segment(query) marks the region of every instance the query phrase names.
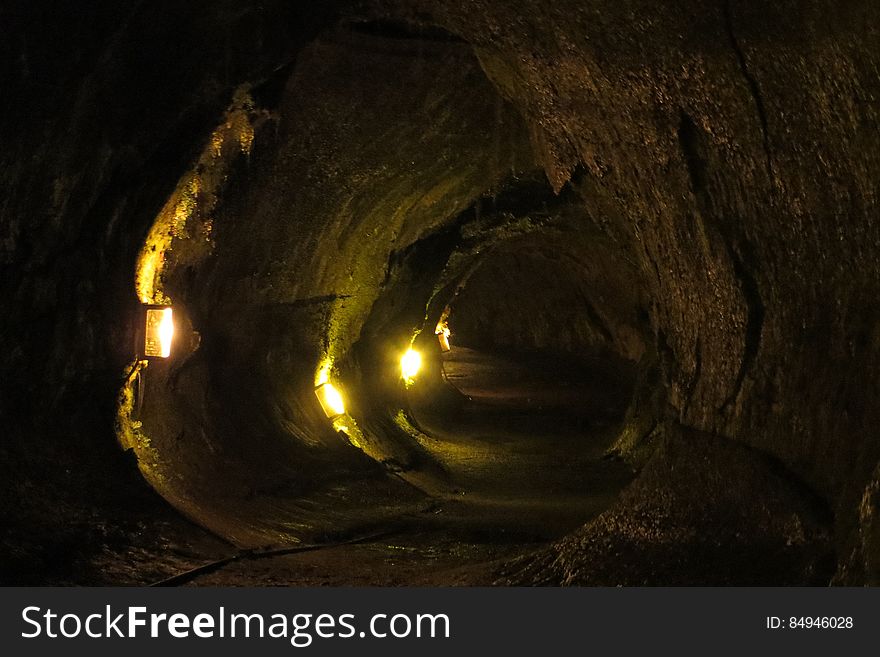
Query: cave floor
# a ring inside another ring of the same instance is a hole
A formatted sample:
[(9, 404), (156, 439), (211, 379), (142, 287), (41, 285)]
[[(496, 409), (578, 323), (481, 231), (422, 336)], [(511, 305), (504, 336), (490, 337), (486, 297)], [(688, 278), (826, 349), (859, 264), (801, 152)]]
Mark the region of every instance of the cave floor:
[(417, 511), (404, 513), (389, 526), (387, 534), (362, 543), (323, 548), (315, 551), (235, 563), (193, 581), (199, 585), (425, 585), (491, 584), (501, 563), (532, 552), (574, 530), (606, 509), (633, 475), (623, 464), (601, 458), (615, 432), (615, 402), (600, 377), (585, 376), (583, 369), (562, 367), (543, 358), (515, 359), (459, 347), (444, 357), (445, 377), (469, 400), (452, 415), (422, 403), (412, 409), (417, 422), (432, 438), (423, 440), (423, 445), (451, 475), (450, 495), (428, 501)]
[(610, 395), (602, 379), (577, 368), (566, 368), (540, 357), (516, 360), (460, 347), (444, 356), (444, 377), (469, 400), (453, 413), (442, 412), (428, 404), (415, 405), (412, 410), (417, 422), (432, 439), (422, 439), (422, 445), (450, 473), (453, 487), (465, 503), (490, 515), (489, 525), (505, 526), (549, 540), (573, 530), (608, 507), (632, 475), (624, 465), (602, 458), (618, 429), (618, 401)]
[[(418, 509), (402, 508), (399, 516), (364, 529), (367, 540), (299, 553), (237, 561), (191, 579), (186, 585), (206, 586), (320, 585), (491, 585), (501, 564), (536, 551), (580, 526), (606, 509), (633, 475), (623, 464), (601, 458), (616, 429), (614, 402), (600, 378), (592, 378), (542, 360), (515, 360), (459, 347), (445, 357), (445, 377), (469, 399), (452, 415), (422, 403), (413, 409), (415, 419), (433, 438), (423, 440), (423, 446), (450, 472), (449, 495), (427, 499)], [(236, 553), (235, 549), (194, 528), (186, 529), (185, 521), (168, 518), (155, 533), (155, 541), (140, 535), (141, 548), (128, 546), (122, 554), (105, 551), (92, 566), (106, 584), (150, 583)]]
[[(187, 586), (443, 586), (517, 583), (602, 585), (813, 584), (827, 582), (832, 563), (826, 520), (816, 515), (801, 492), (750, 452), (703, 436), (682, 439), (637, 480), (623, 464), (602, 457), (617, 430), (618, 391), (599, 375), (571, 375), (563, 366), (537, 367), (535, 362), (513, 362), (497, 356), (460, 350), (445, 362), (445, 375), (467, 400), (452, 412), (422, 402), (412, 406), (414, 420), (433, 437), (422, 439), (423, 445), (449, 472), (448, 494), (401, 499), (395, 509), (373, 507), (372, 520), (314, 540), (328, 543), (310, 551), (253, 558), (185, 520), (149, 490), (144, 490), (142, 509), (97, 525), (85, 517), (93, 539), (73, 565), (38, 583), (144, 586), (238, 554), (238, 560), (174, 583)], [(580, 547), (557, 574), (555, 558), (571, 543)], [(74, 540), (59, 543), (58, 557), (69, 553)], [(360, 518), (370, 520), (369, 496), (365, 496)], [(766, 509), (766, 499), (775, 499), (773, 514)], [(675, 480), (667, 477), (670, 467), (681, 473)]]

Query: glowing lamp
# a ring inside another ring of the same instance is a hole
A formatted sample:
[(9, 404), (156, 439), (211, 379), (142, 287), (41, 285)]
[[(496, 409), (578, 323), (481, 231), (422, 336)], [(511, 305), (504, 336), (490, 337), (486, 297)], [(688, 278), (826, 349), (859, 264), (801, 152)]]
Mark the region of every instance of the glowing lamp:
[(402, 377), (407, 384), (411, 384), (420, 369), (422, 360), (420, 354), (416, 351), (410, 348), (402, 357), (400, 362)]
[(324, 412), (328, 418), (334, 418), (345, 413), (345, 408), (342, 396), (338, 390), (328, 381), (315, 388), (315, 393)]
[(445, 331), (437, 334), (438, 339), (440, 346), (442, 352), (448, 352), (452, 349), (449, 340), (449, 332), (447, 328)]
[(166, 358), (170, 356), (174, 332), (173, 312), (171, 307), (165, 306), (163, 307), (147, 307), (146, 312), (144, 343), (144, 355), (149, 358)]
[(449, 338), (451, 334), (446, 318), (449, 313), (449, 309), (447, 308), (442, 315), (435, 328), (435, 334), (437, 335), (440, 346), (442, 352), (447, 352), (451, 350)]

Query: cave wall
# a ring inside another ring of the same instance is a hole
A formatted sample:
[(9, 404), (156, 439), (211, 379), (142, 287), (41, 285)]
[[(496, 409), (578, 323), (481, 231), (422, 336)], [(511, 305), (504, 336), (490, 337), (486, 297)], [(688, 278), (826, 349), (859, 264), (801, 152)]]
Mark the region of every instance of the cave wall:
[(0, 7), (0, 141), (0, 290), (5, 301), (0, 326), (5, 347), (0, 355), (0, 463), (3, 546), (5, 569), (45, 566), (51, 573), (92, 539), (103, 540), (103, 530), (94, 518), (105, 517), (108, 504), (124, 508), (144, 501), (126, 498), (139, 490), (136, 464), (119, 450), (114, 430), (117, 396), (133, 354), (138, 300), (133, 286), (136, 256), (153, 220), (227, 109), (235, 89), (244, 82), (261, 83), (276, 67), (294, 61), (301, 46), (333, 20), (339, 3), (329, 2), (305, 12), (287, 2), (102, 2), (85, 3), (7, 2)]
[(647, 300), (643, 298), (641, 283), (635, 271), (631, 269), (625, 252), (618, 250), (600, 233), (591, 231), (588, 219), (582, 217), (578, 227), (557, 235), (534, 234), (528, 240), (514, 240), (485, 255), (473, 273), (469, 275), (450, 303), (449, 323), (455, 344), (495, 351), (539, 352), (576, 358), (611, 354), (636, 363), (646, 353), (642, 323), (647, 316)]
[(727, 1), (708, 6), (701, 2), (542, 3), (527, 0), (506, 4), (443, 2), (396, 8), (417, 20), (426, 16), (473, 43), (488, 76), (525, 113), (534, 146), (551, 182), (558, 187), (570, 179), (594, 213), (603, 218), (609, 234), (629, 244), (649, 282), (653, 325), (671, 403), (682, 424), (736, 439), (775, 456), (830, 500), (845, 535), (857, 520), (855, 510), (877, 461), (877, 323), (870, 301), (878, 292), (877, 244), (878, 104), (876, 6), (871, 3)]

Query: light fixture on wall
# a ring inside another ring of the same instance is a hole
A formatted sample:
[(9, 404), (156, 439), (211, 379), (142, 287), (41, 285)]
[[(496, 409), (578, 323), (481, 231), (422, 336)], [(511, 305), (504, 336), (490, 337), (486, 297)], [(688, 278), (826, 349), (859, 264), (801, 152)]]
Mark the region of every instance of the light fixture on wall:
[(422, 362), (421, 355), (416, 350), (409, 348), (400, 359), (401, 375), (404, 381), (407, 385), (411, 385), (420, 369)]
[(437, 334), (438, 339), (440, 346), (442, 352), (449, 352), (451, 349), (449, 338), (450, 331), (446, 328), (445, 330)]
[(173, 311), (170, 306), (146, 306), (143, 350), (144, 356), (148, 358), (168, 358), (171, 353), (171, 349), (174, 336), (174, 328)]
[(445, 311), (441, 319), (437, 324), (435, 328), (435, 334), (437, 335), (440, 346), (442, 352), (447, 352), (451, 350), (451, 346), (449, 338), (451, 334), (448, 324), (445, 318), (449, 311)]
[(331, 419), (339, 416), (345, 413), (345, 405), (341, 393), (329, 382), (325, 382), (315, 388), (315, 393), (326, 416)]

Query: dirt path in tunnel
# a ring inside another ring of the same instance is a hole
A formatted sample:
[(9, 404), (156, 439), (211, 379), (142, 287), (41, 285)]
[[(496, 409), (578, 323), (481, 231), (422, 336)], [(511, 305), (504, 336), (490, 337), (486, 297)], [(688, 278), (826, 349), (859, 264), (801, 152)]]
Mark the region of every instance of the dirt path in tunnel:
[(559, 368), (555, 362), (539, 358), (514, 360), (460, 347), (444, 358), (444, 377), (470, 400), (451, 417), (426, 404), (414, 409), (415, 418), (432, 438), (421, 443), (450, 472), (453, 484), (470, 506), (479, 507), (494, 516), (493, 521), (532, 532), (537, 536), (561, 535), (586, 521), (607, 507), (630, 476), (625, 466), (601, 458), (615, 433), (614, 400), (610, 400), (601, 380), (581, 370)]
[[(775, 581), (786, 585), (826, 583), (834, 567), (826, 524), (802, 493), (749, 451), (706, 436), (681, 436), (622, 495), (623, 503), (611, 506), (633, 475), (622, 464), (601, 458), (616, 432), (620, 390), (600, 372), (536, 359), (511, 359), (460, 349), (445, 362), (445, 376), (468, 400), (453, 410), (422, 402), (413, 409), (414, 419), (432, 436), (421, 439), (425, 447), (450, 472), (449, 494), (380, 508), (362, 501), (364, 524), (319, 541), (339, 541), (305, 551), (252, 558), (207, 536), (198, 537), (172, 518), (158, 528), (161, 550), (150, 544), (100, 563), (104, 584), (149, 583), (225, 558), (223, 566), (174, 583), (189, 586), (428, 586), (513, 584), (654, 585), (752, 584)], [(589, 546), (571, 555), (568, 545)], [(608, 508), (597, 522), (583, 526)], [(774, 499), (772, 514), (766, 504)]]
[[(344, 535), (315, 539), (330, 544), (312, 551), (251, 559), (246, 557), (185, 579), (181, 585), (202, 586), (489, 585), (505, 562), (535, 552), (584, 524), (610, 506), (632, 475), (624, 465), (601, 458), (616, 431), (621, 402), (618, 390), (600, 372), (538, 358), (511, 359), (458, 347), (445, 358), (444, 376), (469, 399), (453, 411), (422, 402), (413, 409), (414, 419), (430, 436), (422, 444), (447, 470), (450, 476), (448, 496), (400, 501), (358, 511), (359, 522)], [(149, 584), (241, 553), (176, 516), (168, 508), (161, 523), (135, 523), (122, 553), (106, 547), (90, 564), (84, 581), (108, 584)]]
[(543, 359), (511, 360), (461, 347), (447, 355), (444, 366), (446, 379), (471, 399), (453, 415), (424, 404), (414, 409), (415, 420), (432, 436), (422, 444), (451, 473), (451, 495), (428, 501), (417, 512), (406, 512), (384, 529), (385, 534), (361, 543), (328, 547), (315, 551), (234, 563), (193, 579), (191, 585), (490, 585), (498, 566), (505, 561), (536, 550), (570, 532), (605, 510), (632, 476), (624, 465), (601, 458), (617, 427), (612, 418), (615, 404), (601, 378), (581, 370), (561, 368)]

